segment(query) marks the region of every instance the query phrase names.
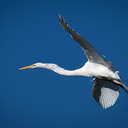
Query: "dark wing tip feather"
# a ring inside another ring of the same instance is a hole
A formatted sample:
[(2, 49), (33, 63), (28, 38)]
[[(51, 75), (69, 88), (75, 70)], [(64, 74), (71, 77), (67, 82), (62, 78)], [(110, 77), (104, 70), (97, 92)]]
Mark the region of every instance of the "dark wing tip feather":
[(64, 19), (62, 15), (60, 14), (58, 15), (59, 21), (59, 22), (63, 20)]
[(60, 24), (61, 25), (62, 25), (65, 30), (71, 34), (72, 30), (64, 19), (64, 17), (63, 16), (59, 14), (58, 16), (58, 20)]
[(64, 19), (62, 15), (59, 14), (58, 17), (59, 22), (63, 27), (66, 23), (67, 24)]

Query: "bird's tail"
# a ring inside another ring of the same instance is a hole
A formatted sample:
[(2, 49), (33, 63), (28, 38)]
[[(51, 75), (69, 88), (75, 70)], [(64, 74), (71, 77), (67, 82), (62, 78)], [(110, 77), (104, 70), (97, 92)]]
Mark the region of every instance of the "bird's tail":
[(124, 92), (128, 93), (128, 86), (127, 86), (123, 83), (122, 82), (121, 87), (126, 91)]
[(121, 81), (114, 80), (114, 83), (118, 84), (119, 85), (120, 85), (121, 89), (122, 87), (127, 94), (128, 92), (128, 86), (127, 86)]

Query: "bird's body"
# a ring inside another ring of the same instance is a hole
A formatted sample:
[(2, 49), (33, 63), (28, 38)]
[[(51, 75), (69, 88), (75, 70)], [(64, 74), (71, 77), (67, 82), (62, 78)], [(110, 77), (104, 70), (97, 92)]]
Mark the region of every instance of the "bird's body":
[(115, 79), (120, 79), (120, 78), (117, 73), (118, 72), (115, 72), (111, 70), (107, 67), (104, 66), (104, 65), (91, 62), (87, 61), (83, 67), (82, 68), (83, 72), (83, 76), (92, 77), (100, 78)]
[(95, 84), (92, 90), (92, 95), (93, 97), (102, 108), (106, 108), (110, 107), (115, 104), (116, 101), (119, 95), (119, 89), (118, 91), (119, 86), (123, 88), (127, 93), (128, 91), (128, 87), (123, 83), (118, 74), (118, 71), (113, 70), (113, 68), (112, 64), (106, 61), (105, 60), (102, 56), (99, 55), (91, 44), (85, 39), (77, 33), (72, 29), (71, 29), (62, 16), (59, 16), (59, 22), (62, 26), (71, 36), (81, 47), (84, 51), (86, 55), (88, 60), (81, 68), (74, 70), (67, 70), (55, 64), (49, 63), (36, 63), (32, 65), (26, 67), (20, 68), (21, 70), (31, 68), (45, 68), (53, 71), (61, 75), (70, 76), (78, 76), (91, 77), (96, 78), (93, 80)]

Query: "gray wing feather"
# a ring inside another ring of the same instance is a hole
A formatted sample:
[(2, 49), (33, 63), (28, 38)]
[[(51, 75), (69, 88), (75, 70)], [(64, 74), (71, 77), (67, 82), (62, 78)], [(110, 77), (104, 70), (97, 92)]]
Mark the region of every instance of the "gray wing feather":
[(95, 86), (93, 87), (92, 94), (93, 97), (100, 106), (105, 109), (110, 107), (114, 105), (119, 95), (118, 85), (115, 84), (111, 82), (106, 80), (98, 79), (97, 78), (93, 81), (95, 82)]
[(104, 58), (99, 55), (98, 54), (92, 45), (85, 39), (77, 33), (71, 28), (70, 27), (66, 22), (63, 17), (59, 15), (59, 22), (62, 26), (72, 37), (83, 49), (89, 61), (105, 65), (105, 66), (110, 67), (110, 65), (106, 62), (104, 61), (106, 60), (102, 59)]

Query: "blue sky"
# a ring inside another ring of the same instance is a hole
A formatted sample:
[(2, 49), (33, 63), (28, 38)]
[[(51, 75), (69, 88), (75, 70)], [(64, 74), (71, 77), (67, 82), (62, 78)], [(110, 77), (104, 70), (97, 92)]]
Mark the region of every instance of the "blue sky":
[(84, 0), (86, 1), (79, 0), (59, 1), (55, 0), (53, 1), (35, 0), (29, 1), (27, 0), (23, 1), (5, 0), (4, 2), (0, 1), (0, 47), (1, 67), (0, 102), (0, 127), (3, 128), (36, 128), (34, 127), (43, 128), (83, 128), (87, 127), (91, 128), (96, 127), (100, 128), (127, 127), (128, 117), (128, 95), (120, 88), (120, 96), (116, 104), (112, 108), (105, 110), (101, 109), (96, 103), (91, 96), (91, 90), (93, 85), (91, 79), (80, 77), (65, 77), (48, 70), (38, 69), (33, 70), (19, 71), (18, 68), (24, 66), (37, 62), (56, 63), (61, 66), (68, 69), (76, 69), (83, 65), (86, 60), (83, 52), (80, 48), (61, 27), (58, 23), (58, 14), (62, 14), (70, 26), (74, 29), (93, 44), (93, 45), (101, 55), (105, 55), (108, 60), (112, 60), (115, 66), (120, 72), (120, 74), (126, 83), (128, 83), (128, 72), (127, 68), (128, 62), (127, 58), (128, 38), (128, 7), (127, 9), (128, 2), (124, 0), (98, 0)]

